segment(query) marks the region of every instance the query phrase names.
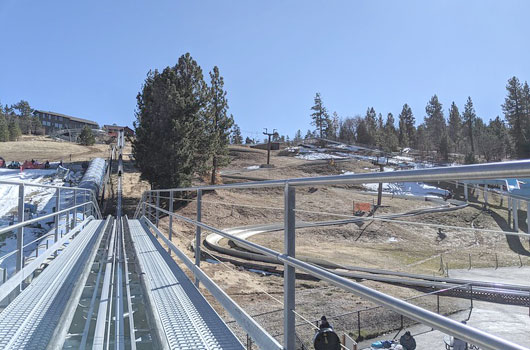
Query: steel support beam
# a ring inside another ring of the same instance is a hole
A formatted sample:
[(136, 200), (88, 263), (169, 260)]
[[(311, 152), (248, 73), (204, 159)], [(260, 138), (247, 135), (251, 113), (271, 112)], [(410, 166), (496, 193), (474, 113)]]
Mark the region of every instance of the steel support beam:
[[(196, 226), (195, 249), (195, 265), (200, 268), (201, 248), (201, 228), (200, 226)], [(202, 190), (198, 189), (200, 190), (197, 190), (197, 222), (201, 222), (202, 212)], [(199, 279), (196, 275), (195, 278), (195, 284), (198, 289), (200, 283)]]
[[(291, 265), (284, 263), (284, 347), (288, 350), (295, 350), (295, 315), (293, 311), (295, 310), (295, 268)], [(295, 258), (295, 226), (296, 222), (295, 217), (295, 188), (287, 184), (284, 191), (284, 255)]]
[(516, 231), (514, 232), (519, 232), (519, 201), (518, 199), (514, 199), (512, 202), (513, 208), (513, 229)]
[[(23, 267), (24, 263), (24, 256), (23, 252), (24, 242), (24, 227), (19, 227), (17, 231), (17, 249), (16, 272), (20, 271)], [(18, 210), (18, 222), (20, 223), (24, 221), (25, 208), (24, 207), (24, 185), (20, 183), (19, 187)]]
[[(169, 225), (168, 238), (170, 242), (172, 241), (173, 225), (173, 216), (171, 215), (169, 215)], [(173, 212), (173, 201), (174, 203), (173, 191), (169, 191), (169, 210), (172, 214)], [(168, 248), (168, 252), (171, 256), (171, 250), (169, 246)]]
[[(60, 216), (60, 214), (56, 216), (55, 217), (55, 229), (54, 242), (57, 242), (59, 237)], [(56, 190), (56, 201), (55, 210), (56, 212), (60, 211), (60, 199), (61, 201), (60, 194), (60, 190), (58, 187)]]
[(158, 229), (159, 225), (159, 216), (160, 212), (159, 212), (158, 208), (160, 208), (160, 192), (157, 192), (156, 195), (156, 205), (157, 209), (155, 210), (156, 220), (156, 226)]

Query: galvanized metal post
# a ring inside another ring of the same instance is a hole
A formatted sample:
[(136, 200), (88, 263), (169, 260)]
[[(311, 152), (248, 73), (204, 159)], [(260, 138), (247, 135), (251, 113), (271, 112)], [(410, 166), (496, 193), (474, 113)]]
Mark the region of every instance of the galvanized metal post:
[(514, 228), (515, 232), (517, 232), (519, 231), (518, 214), (519, 204), (519, 200), (515, 199), (514, 199), (512, 203), (513, 209)]
[[(86, 204), (85, 204), (81, 207), (83, 208), (82, 211), (82, 220), (84, 221), (86, 218)], [(84, 204), (86, 201), (86, 189), (83, 193), (83, 198), (82, 200)]]
[[(195, 249), (195, 264), (198, 268), (200, 266), (201, 248), (201, 227), (197, 226), (196, 226)], [(202, 209), (202, 190), (198, 188), (197, 193), (197, 221), (201, 223)], [(197, 275), (195, 279), (195, 284), (198, 289), (199, 287), (199, 280)]]
[(465, 200), (468, 201), (469, 199), (468, 191), (468, 187), (467, 183), (464, 183), (464, 192)]
[[(17, 253), (16, 268), (16, 272), (20, 271), (23, 267), (24, 263), (23, 253), (24, 239), (24, 228), (20, 227), (17, 231)], [(25, 211), (24, 204), (24, 185), (20, 183), (19, 188), (18, 213), (18, 221), (19, 223), (24, 221), (24, 215)]]
[[(295, 310), (295, 268), (284, 262), (284, 347), (288, 350), (295, 350), (295, 315), (293, 311)], [(295, 226), (296, 222), (295, 215), (295, 188), (290, 186), (290, 185), (286, 183), (284, 193), (284, 254), (291, 257), (295, 257)]]
[(157, 192), (156, 195), (156, 207), (155, 211), (156, 219), (156, 226), (158, 229), (159, 225), (159, 219), (160, 197), (160, 192)]
[[(73, 210), (73, 219), (71, 228), (73, 229), (77, 224), (77, 208), (74, 208)], [(73, 194), (74, 194), (73, 205), (75, 207), (77, 204), (77, 191), (75, 188)]]
[[(170, 242), (172, 241), (173, 225), (173, 216), (171, 215), (169, 215), (169, 227), (168, 238)], [(172, 213), (173, 213), (173, 205), (174, 197), (173, 191), (170, 190), (169, 193), (169, 212)], [(171, 256), (171, 250), (168, 246), (168, 252)]]
[(527, 226), (527, 233), (529, 233), (530, 235), (530, 201), (526, 201), (527, 207), (526, 205), (527, 213), (527, 220), (526, 218)]
[[(150, 206), (148, 206), (148, 219), (151, 220), (152, 220), (152, 207)], [(148, 194), (148, 204), (152, 204), (152, 194), (150, 191)]]
[(67, 234), (70, 230), (71, 226), (71, 222), (72, 218), (71, 219), (72, 210), (68, 210), (66, 214), (66, 232)]
[[(55, 228), (54, 243), (58, 241), (59, 239), (59, 231), (60, 219), (60, 215), (56, 215), (55, 218)], [(56, 203), (55, 208), (57, 213), (60, 209), (60, 188), (57, 188), (56, 191)]]

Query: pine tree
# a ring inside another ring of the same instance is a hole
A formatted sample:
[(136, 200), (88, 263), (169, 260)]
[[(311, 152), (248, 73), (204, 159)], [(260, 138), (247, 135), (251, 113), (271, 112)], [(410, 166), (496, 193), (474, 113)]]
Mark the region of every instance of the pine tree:
[(238, 125), (234, 123), (233, 126), (231, 136), (231, 143), (234, 144), (242, 144), (243, 141), (240, 129)]
[(356, 140), (361, 144), (371, 146), (369, 145), (373, 145), (373, 139), (368, 130), (366, 118), (362, 119), (361, 117), (357, 126), (356, 131)]
[(301, 131), (299, 128), (295, 134), (293, 141), (295, 143), (301, 142), (302, 138)]
[(338, 136), (339, 128), (340, 121), (337, 112), (333, 112), (332, 116), (328, 123), (327, 127), (325, 131), (326, 138), (333, 140), (337, 140)]
[(399, 142), (399, 146), (403, 148), (408, 147), (412, 147), (415, 143), (415, 119), (412, 112), (411, 108), (408, 104), (404, 104), (401, 112), (399, 115), (399, 136), (398, 134)]
[(323, 105), (320, 93), (316, 93), (314, 100), (314, 104), (311, 108), (312, 111), (315, 111), (311, 114), (312, 120), (311, 124), (315, 126), (319, 132), (320, 138), (324, 138), (324, 132), (328, 129), (330, 122), (329, 115), (326, 108)]
[(356, 119), (350, 117), (346, 117), (345, 119), (340, 122), (339, 131), (339, 139), (344, 142), (348, 142), (352, 143), (356, 141), (356, 136), (355, 138), (357, 126), (356, 128), (356, 126), (358, 122), (359, 117)]
[(366, 130), (367, 135), (365, 141), (367, 142), (361, 142), (369, 146), (375, 146), (377, 143), (377, 117), (375, 111), (373, 107), (371, 107), (366, 110), (366, 115), (364, 118), (364, 123)]
[(210, 134), (207, 125), (206, 109), (208, 102), (208, 90), (200, 67), (190, 54), (186, 53), (179, 58), (177, 64), (172, 67), (166, 67), (162, 72), (156, 71), (150, 71), (137, 98), (136, 120), (134, 124), (136, 131), (136, 137), (133, 141), (133, 155), (137, 166), (140, 170), (142, 179), (148, 180), (153, 188), (169, 188), (189, 186), (193, 176), (203, 170), (208, 158), (201, 151), (200, 143), (204, 141), (206, 135)]
[(395, 121), (392, 113), (388, 113), (386, 122), (383, 130), (384, 138), (383, 149), (388, 152), (394, 152), (398, 150), (399, 146), (398, 134), (395, 125)]
[(33, 110), (27, 101), (22, 100), (11, 107), (18, 111), (19, 123), (20, 129), (23, 134), (30, 134), (32, 129), (32, 122)]
[(1, 111), (0, 112), (0, 142), (4, 142), (9, 141), (9, 133), (8, 124), (5, 117)]
[(8, 123), (9, 136), (9, 140), (12, 141), (17, 141), (21, 135), (22, 133), (18, 123), (18, 120), (14, 119), (10, 119), (12, 120)]
[(467, 101), (464, 107), (464, 111), (462, 117), (464, 128), (464, 134), (468, 139), (468, 143), (470, 148), (470, 152), (474, 158), (475, 153), (474, 130), (475, 125), (477, 117), (476, 116), (471, 97), (468, 97)]
[(305, 139), (309, 139), (313, 137), (314, 136), (312, 132), (310, 131), (312, 130), (307, 130), (307, 132), (304, 138)]
[(85, 125), (82, 130), (79, 137), (79, 142), (81, 145), (90, 146), (95, 144), (95, 137), (92, 131), (89, 127)]
[(506, 87), (508, 94), (505, 99), (505, 102), (502, 106), (506, 119), (510, 127), (510, 133), (514, 144), (516, 156), (519, 158), (525, 158), (528, 154), (528, 141), (527, 137), (528, 125), (528, 119), (525, 113), (525, 99), (523, 95), (523, 88), (517, 77), (515, 76), (508, 80)]
[(460, 147), (462, 135), (462, 120), (458, 108), (454, 102), (452, 102), (449, 112), (448, 129), (448, 135), (450, 143), (454, 152), (460, 151)]
[(437, 95), (433, 95), (433, 96), (428, 103), (425, 110), (426, 110), (425, 125), (427, 134), (429, 138), (430, 149), (433, 149), (440, 153), (441, 153), (441, 149), (443, 136), (446, 130), (446, 122), (443, 113), (443, 109), (442, 105), (439, 101)]
[(212, 160), (211, 183), (215, 185), (218, 167), (227, 164), (229, 160), (228, 155), (228, 149), (230, 130), (234, 122), (232, 117), (227, 115), (228, 108), (228, 103), (226, 97), (226, 91), (224, 91), (224, 79), (220, 76), (218, 67), (216, 65), (210, 73), (211, 83), (209, 91), (208, 116), (211, 131), (204, 143), (209, 143)]

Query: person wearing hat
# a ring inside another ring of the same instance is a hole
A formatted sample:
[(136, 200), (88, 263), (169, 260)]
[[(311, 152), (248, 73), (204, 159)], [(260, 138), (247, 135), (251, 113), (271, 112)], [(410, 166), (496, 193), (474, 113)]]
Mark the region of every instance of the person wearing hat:
[(322, 315), (321, 320), (319, 327), (320, 329), (331, 328), (332, 328), (328, 321), (327, 320), (325, 316), (323, 316)]
[(415, 350), (416, 348), (416, 342), (414, 338), (412, 336), (409, 330), (400, 338), (400, 345), (402, 345), (404, 350)]

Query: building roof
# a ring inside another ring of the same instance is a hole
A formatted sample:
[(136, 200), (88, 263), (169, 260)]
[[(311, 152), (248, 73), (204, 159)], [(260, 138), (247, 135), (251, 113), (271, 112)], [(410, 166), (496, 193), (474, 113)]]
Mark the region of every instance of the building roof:
[(69, 119), (73, 121), (82, 122), (80, 123), (90, 124), (98, 126), (98, 123), (93, 121), (81, 118), (79, 118), (63, 114), (49, 111), (39, 110), (35, 110), (35, 112), (43, 113), (53, 115), (58, 116)]
[(123, 126), (113, 125), (104, 125), (103, 128), (108, 129), (123, 129), (127, 128), (131, 129), (127, 126)]

